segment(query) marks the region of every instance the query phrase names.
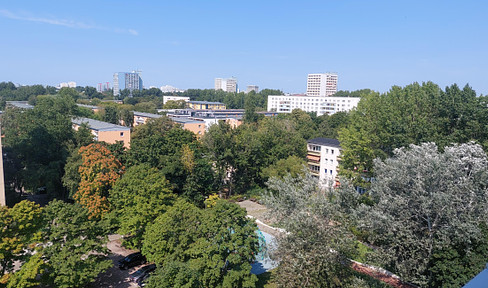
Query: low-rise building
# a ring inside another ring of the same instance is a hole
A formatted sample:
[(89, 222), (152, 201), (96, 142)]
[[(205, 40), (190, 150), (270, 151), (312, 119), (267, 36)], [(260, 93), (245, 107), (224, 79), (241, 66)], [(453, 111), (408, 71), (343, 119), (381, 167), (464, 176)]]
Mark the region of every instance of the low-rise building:
[(336, 186), (338, 183), (338, 168), (340, 159), (341, 147), (338, 140), (329, 138), (315, 138), (307, 141), (307, 164), (313, 176), (317, 178), (323, 187), (327, 187)]
[(225, 110), (226, 108), (225, 104), (220, 102), (216, 102), (198, 101), (189, 101), (187, 102), (188, 108), (199, 110)]
[(300, 109), (307, 112), (316, 112), (317, 116), (320, 116), (326, 114), (330, 115), (339, 112), (349, 111), (356, 108), (361, 98), (357, 97), (336, 97), (330, 96), (326, 97), (320, 96), (309, 96), (302, 94), (289, 94), (285, 95), (268, 95), (267, 111), (282, 113), (290, 113), (295, 109)]
[(28, 101), (6, 101), (6, 109), (10, 108), (25, 109), (32, 109), (35, 107), (32, 105), (28, 104)]
[(88, 118), (81, 117), (77, 117), (72, 119), (73, 129), (78, 130), (84, 123), (89, 128), (94, 136), (94, 140), (98, 141), (102, 141), (106, 142), (110, 144), (114, 144), (118, 141), (123, 142), (125, 148), (130, 148), (130, 136), (131, 132), (129, 127), (122, 126), (96, 120)]
[(199, 120), (188, 118), (172, 117), (168, 117), (173, 121), (181, 125), (182, 125), (183, 129), (185, 129), (191, 131), (196, 134), (198, 138), (202, 137), (204, 135), (205, 131), (205, 122), (201, 120)]
[(165, 104), (169, 101), (181, 101), (181, 100), (186, 102), (190, 101), (190, 97), (178, 96), (163, 96), (163, 105)]
[(145, 124), (151, 119), (157, 119), (163, 117), (163, 115), (135, 111), (132, 111), (134, 116), (134, 119), (133, 126), (137, 126), (140, 125)]

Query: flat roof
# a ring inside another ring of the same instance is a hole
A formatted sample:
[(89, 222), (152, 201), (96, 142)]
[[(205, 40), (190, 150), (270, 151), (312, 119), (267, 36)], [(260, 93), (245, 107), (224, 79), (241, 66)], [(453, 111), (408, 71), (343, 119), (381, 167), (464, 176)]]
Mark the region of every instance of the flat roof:
[(173, 117), (169, 117), (171, 120), (177, 123), (183, 123), (181, 124), (190, 123), (204, 123), (204, 121), (200, 120), (191, 119), (187, 118)]
[(9, 106), (9, 105), (17, 108), (26, 109), (32, 109), (35, 107), (32, 105), (28, 104), (28, 101), (6, 101), (6, 105)]
[(339, 140), (330, 138), (324, 138), (318, 137), (320, 138), (316, 138), (308, 140), (307, 143), (311, 144), (315, 144), (325, 146), (329, 146), (334, 147), (341, 148)]
[(110, 123), (82, 117), (74, 117), (76, 118), (72, 118), (72, 123), (76, 124), (80, 126), (84, 123), (86, 123), (90, 129), (101, 131), (129, 131), (130, 129), (131, 128), (127, 127)]
[(136, 111), (132, 111), (135, 116), (140, 116), (150, 118), (159, 118), (163, 117), (163, 115), (151, 113), (140, 112)]
[(224, 103), (219, 102), (215, 102), (199, 101), (188, 101), (188, 103), (199, 104), (209, 104), (224, 105)]
[(80, 107), (83, 107), (93, 109), (99, 109), (99, 107), (97, 106), (92, 105), (82, 104), (77, 103), (76, 105)]

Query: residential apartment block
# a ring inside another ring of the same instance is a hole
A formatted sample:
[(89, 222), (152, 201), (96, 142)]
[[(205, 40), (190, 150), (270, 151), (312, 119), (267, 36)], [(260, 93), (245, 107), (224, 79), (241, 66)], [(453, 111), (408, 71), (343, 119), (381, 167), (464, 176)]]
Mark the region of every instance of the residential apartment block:
[(116, 96), (120, 95), (120, 91), (124, 89), (129, 89), (131, 92), (135, 90), (142, 90), (143, 88), (143, 82), (141, 77), (140, 76), (139, 71), (133, 71), (131, 72), (118, 72), (114, 74), (113, 79), (113, 92), (114, 96)]
[(307, 141), (307, 164), (313, 176), (317, 178), (323, 187), (327, 187), (336, 186), (338, 183), (338, 167), (340, 159), (341, 147), (338, 140), (329, 138), (315, 138)]
[(308, 74), (306, 95), (311, 96), (331, 96), (337, 92), (337, 87), (338, 77), (337, 73), (318, 73), (316, 74)]
[(345, 112), (357, 107), (360, 99), (359, 97), (331, 97), (309, 96), (301, 94), (296, 94), (292, 95), (288, 94), (289, 95), (272, 95), (268, 96), (267, 111), (282, 113), (291, 113), (295, 109), (300, 109), (307, 112), (316, 112), (317, 116), (320, 116), (324, 114), (328, 114), (330, 115), (339, 112)]
[(169, 101), (178, 101), (182, 100), (186, 102), (190, 101), (190, 97), (178, 96), (163, 96), (163, 105), (167, 103)]
[(129, 127), (122, 126), (100, 121), (88, 118), (81, 117), (77, 117), (72, 119), (73, 129), (78, 130), (84, 123), (89, 128), (94, 136), (94, 140), (98, 141), (102, 141), (106, 142), (110, 144), (115, 144), (117, 140), (123, 142), (125, 148), (130, 148), (130, 137), (131, 131)]
[(215, 78), (215, 90), (222, 90), (226, 92), (238, 92), (238, 90), (237, 79), (235, 78), (226, 78), (228, 79), (220, 78)]
[(188, 108), (194, 109), (197, 110), (225, 110), (226, 108), (225, 104), (224, 104), (220, 102), (216, 102), (198, 101), (188, 101), (187, 104)]

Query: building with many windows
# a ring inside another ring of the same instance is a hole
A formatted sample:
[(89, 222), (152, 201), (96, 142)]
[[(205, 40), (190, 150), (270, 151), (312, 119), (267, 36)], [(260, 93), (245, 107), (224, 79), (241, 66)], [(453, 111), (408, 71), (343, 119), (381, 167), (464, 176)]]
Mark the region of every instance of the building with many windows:
[(315, 138), (307, 141), (307, 164), (313, 176), (317, 178), (323, 187), (327, 187), (336, 186), (338, 182), (338, 167), (340, 159), (341, 147), (338, 140), (329, 138)]
[(132, 91), (137, 90), (142, 90), (143, 88), (143, 82), (139, 71), (134, 71), (130, 72), (118, 72), (114, 74), (113, 81), (113, 90), (114, 96), (116, 96), (120, 95), (120, 91), (125, 89), (129, 89), (132, 96)]
[(306, 95), (311, 96), (330, 96), (334, 95), (337, 91), (337, 87), (338, 77), (337, 73), (318, 73), (314, 74), (308, 74)]
[(201, 109), (206, 110), (225, 110), (226, 108), (225, 104), (220, 102), (197, 101), (196, 101), (188, 101), (187, 104), (188, 108), (199, 110)]
[(307, 112), (315, 112), (319, 116), (326, 114), (330, 115), (339, 112), (345, 112), (357, 107), (360, 99), (359, 97), (329, 97), (309, 96), (301, 94), (296, 94), (292, 95), (288, 94), (286, 95), (272, 95), (268, 96), (267, 111), (282, 113), (291, 113), (295, 109), (300, 109)]
[(235, 78), (226, 78), (228, 79), (220, 78), (215, 78), (215, 90), (222, 90), (226, 92), (238, 92), (238, 90), (237, 79)]

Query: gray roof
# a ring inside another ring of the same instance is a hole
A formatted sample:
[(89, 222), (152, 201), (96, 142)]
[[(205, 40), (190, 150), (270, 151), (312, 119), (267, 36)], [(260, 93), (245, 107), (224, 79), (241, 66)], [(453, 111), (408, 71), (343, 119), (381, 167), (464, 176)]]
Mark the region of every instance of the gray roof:
[(140, 116), (150, 118), (160, 118), (164, 116), (162, 115), (150, 113), (140, 112), (136, 111), (132, 111), (135, 116)]
[(92, 105), (82, 104), (77, 103), (77, 106), (82, 107), (93, 109), (99, 109), (99, 107), (97, 106)]
[(72, 118), (72, 123), (73, 123), (80, 126), (84, 123), (86, 123), (90, 129), (100, 131), (128, 131), (131, 129), (128, 127), (122, 126), (106, 122), (104, 122), (88, 118), (80, 117), (75, 117), (77, 118)]
[(27, 109), (32, 109), (35, 107), (32, 105), (28, 104), (28, 102), (26, 101), (6, 101), (6, 106), (11, 106), (16, 108)]
[(182, 123), (180, 124), (189, 123), (204, 123), (204, 121), (192, 119), (181, 117), (169, 117), (171, 120), (177, 123)]
[(316, 138), (308, 140), (307, 143), (311, 144), (315, 144), (325, 146), (327, 146), (341, 148), (340, 143), (337, 139), (327, 138), (322, 138), (318, 137), (320, 138)]
[(219, 102), (215, 102), (199, 101), (188, 101), (188, 103), (199, 104), (218, 104), (223, 105), (224, 103)]

